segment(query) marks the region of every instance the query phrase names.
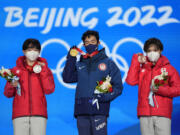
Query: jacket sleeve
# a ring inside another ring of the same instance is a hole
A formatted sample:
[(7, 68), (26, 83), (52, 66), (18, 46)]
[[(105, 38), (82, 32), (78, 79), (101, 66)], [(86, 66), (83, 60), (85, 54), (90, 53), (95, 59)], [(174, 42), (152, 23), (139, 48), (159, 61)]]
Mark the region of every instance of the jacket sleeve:
[(123, 88), (121, 74), (119, 69), (113, 61), (110, 61), (110, 66), (109, 64), (110, 72), (109, 74), (111, 78), (111, 83), (113, 91), (112, 93), (103, 94), (97, 95), (101, 97), (98, 98), (99, 102), (109, 102), (113, 100), (117, 97), (122, 94), (122, 90)]
[(42, 66), (42, 71), (40, 73), (40, 78), (43, 89), (45, 94), (49, 94), (53, 93), (55, 89), (55, 85), (53, 75), (50, 69), (48, 68), (47, 63), (46, 61), (44, 66)]
[(131, 65), (128, 72), (127, 76), (126, 81), (129, 85), (138, 85), (139, 81), (139, 77), (140, 67), (140, 63), (138, 61), (138, 54), (134, 54), (132, 58)]
[(68, 58), (67, 56), (67, 60), (65, 66), (63, 70), (63, 75), (62, 73), (63, 81), (66, 83), (73, 83), (77, 82), (78, 79), (76, 78), (78, 78), (76, 66), (76, 57), (69, 56)]
[(174, 67), (173, 67), (171, 68), (172, 72), (169, 77), (168, 85), (160, 86), (157, 92), (156, 93), (156, 94), (168, 97), (172, 97), (170, 98), (180, 96), (180, 77), (178, 73)]
[(4, 89), (4, 95), (9, 98), (14, 97), (16, 92), (16, 88), (12, 86), (11, 86), (10, 82), (7, 82)]

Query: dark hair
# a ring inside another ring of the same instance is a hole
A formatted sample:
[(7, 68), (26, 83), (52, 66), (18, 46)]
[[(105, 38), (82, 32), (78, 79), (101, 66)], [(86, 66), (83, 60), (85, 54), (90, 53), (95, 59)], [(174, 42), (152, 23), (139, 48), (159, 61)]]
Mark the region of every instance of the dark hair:
[(86, 37), (95, 36), (98, 43), (99, 41), (99, 33), (96, 31), (90, 30), (86, 30), (88, 31), (84, 32), (81, 39), (83, 40), (83, 43), (85, 41)]
[(163, 51), (163, 45), (159, 39), (155, 38), (151, 38), (147, 40), (144, 45), (144, 51), (147, 52), (150, 46), (153, 44), (158, 48), (156, 49)]
[(22, 46), (23, 50), (25, 50), (29, 48), (35, 48), (39, 50), (40, 51), (41, 50), (41, 46), (39, 41), (36, 39), (28, 38), (30, 39), (26, 39), (23, 44), (23, 48)]

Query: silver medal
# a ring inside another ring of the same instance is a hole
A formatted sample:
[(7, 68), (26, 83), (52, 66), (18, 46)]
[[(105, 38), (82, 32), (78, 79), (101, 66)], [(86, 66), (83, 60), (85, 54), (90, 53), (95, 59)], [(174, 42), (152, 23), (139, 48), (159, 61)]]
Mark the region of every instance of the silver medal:
[(40, 73), (42, 69), (40, 65), (36, 65), (33, 67), (33, 71), (36, 73)]

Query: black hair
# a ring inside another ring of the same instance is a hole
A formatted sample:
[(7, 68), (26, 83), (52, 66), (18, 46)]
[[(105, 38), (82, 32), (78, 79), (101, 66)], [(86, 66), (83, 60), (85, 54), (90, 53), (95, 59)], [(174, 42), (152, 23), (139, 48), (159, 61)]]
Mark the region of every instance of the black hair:
[(26, 39), (23, 44), (23, 48), (22, 46), (23, 50), (27, 50), (29, 48), (35, 48), (39, 50), (40, 51), (41, 50), (41, 46), (39, 41), (36, 39), (28, 38), (30, 39)]
[(147, 40), (146, 41), (144, 45), (144, 51), (147, 52), (148, 52), (149, 47), (153, 44), (154, 45), (156, 46), (158, 50), (163, 51), (163, 45), (159, 39), (155, 38), (151, 38)]
[(99, 41), (99, 33), (96, 31), (90, 30), (86, 30), (88, 31), (84, 32), (81, 39), (83, 40), (83, 43), (85, 41), (86, 37), (95, 36), (98, 43)]

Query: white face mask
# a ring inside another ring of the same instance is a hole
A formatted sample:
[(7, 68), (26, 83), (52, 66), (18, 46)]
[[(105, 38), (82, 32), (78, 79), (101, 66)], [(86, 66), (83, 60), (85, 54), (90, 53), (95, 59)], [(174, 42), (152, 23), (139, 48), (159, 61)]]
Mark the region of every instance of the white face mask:
[(152, 62), (157, 62), (160, 56), (160, 53), (158, 52), (153, 51), (148, 53), (147, 54), (148, 59)]
[(30, 51), (27, 51), (25, 54), (25, 55), (29, 60), (34, 61), (39, 57), (39, 52), (37, 51), (32, 51), (34, 50)]

